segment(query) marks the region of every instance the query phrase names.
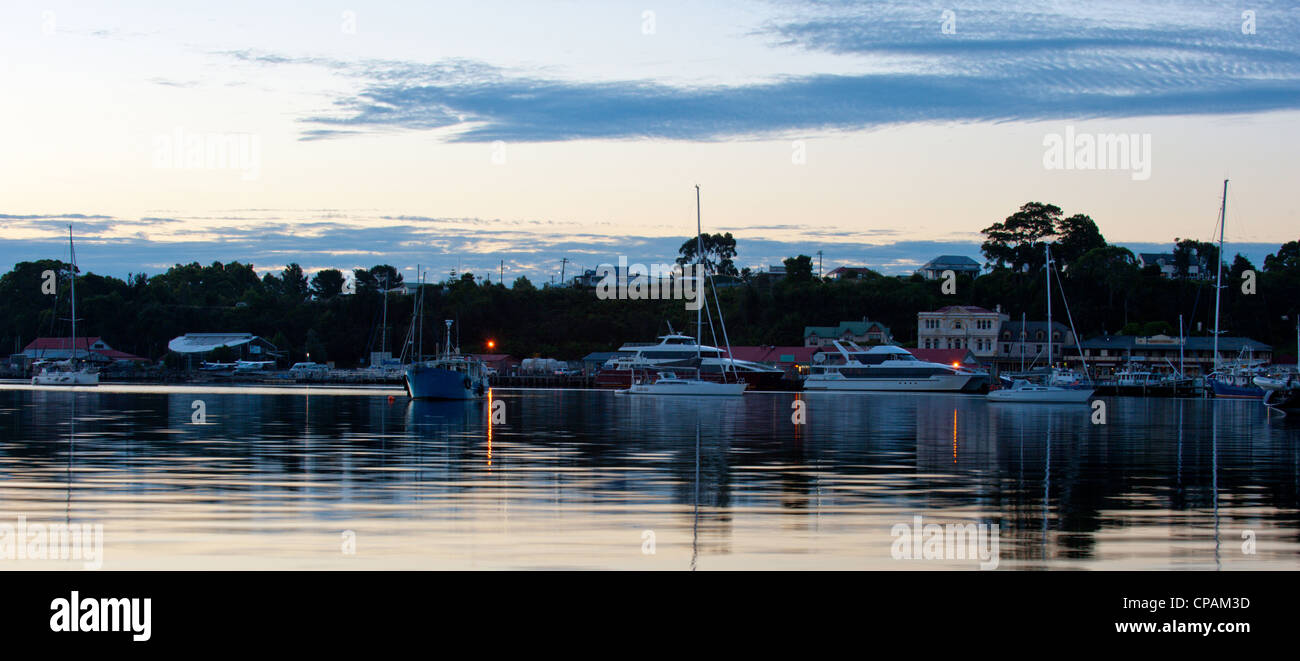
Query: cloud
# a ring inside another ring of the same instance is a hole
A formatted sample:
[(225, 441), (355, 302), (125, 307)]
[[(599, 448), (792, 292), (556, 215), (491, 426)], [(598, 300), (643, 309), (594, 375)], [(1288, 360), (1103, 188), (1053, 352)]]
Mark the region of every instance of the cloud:
[(777, 16), (749, 35), (774, 49), (831, 54), (843, 63), (836, 74), (786, 74), (775, 70), (764, 80), (733, 84), (685, 85), (656, 80), (575, 80), (499, 68), (487, 63), (461, 59), (424, 63), (387, 60), (353, 61), (242, 51), (224, 53), (255, 66), (320, 66), (354, 79), (356, 90), (335, 98), (332, 108), (303, 116), (301, 140), (341, 139), (355, 134), (397, 131), (438, 131), (449, 142), (608, 140), (650, 139), (712, 141), (864, 129), (901, 123), (1026, 121), (1196, 114), (1252, 113), (1300, 108), (1300, 18), (1283, 2), (1256, 2), (1256, 32), (1243, 35), (1241, 11), (1195, 0), (1163, 9), (1127, 3), (1021, 3), (957, 10), (952, 34), (942, 31), (942, 8), (903, 2), (872, 3), (814, 2), (782, 4)]
[[(386, 263), (411, 272), (419, 263), (437, 280), (453, 270), (495, 277), (504, 261), (507, 281), (524, 274), (538, 283), (559, 275), (561, 259), (567, 257), (569, 275), (626, 256), (631, 263), (672, 263), (684, 238), (679, 236), (624, 236), (593, 233), (571, 225), (471, 218), (440, 218), (424, 216), (368, 217), (329, 212), (331, 218), (309, 217), (288, 220), (284, 211), (266, 210), (263, 218), (248, 218), (244, 209), (239, 216), (213, 217), (119, 218), (103, 215), (14, 216), (0, 213), (6, 230), (0, 242), (0, 271), (18, 262), (67, 257), (66, 220), (79, 219), (75, 224), (79, 263), (84, 271), (121, 277), (134, 272), (160, 273), (178, 261), (203, 263), (239, 261), (253, 264), (260, 271), (277, 271), (293, 261), (311, 273), (328, 267), (343, 270)], [(943, 240), (907, 240), (881, 244), (878, 232), (833, 231), (788, 241), (763, 238), (764, 230), (737, 228), (738, 266), (760, 270), (792, 256), (823, 251), (824, 271), (842, 265), (867, 266), (887, 274), (906, 274), (939, 254), (964, 254), (981, 262), (978, 237)], [(1238, 243), (1231, 247), (1259, 265), (1277, 244)], [(1169, 244), (1124, 244), (1136, 251), (1168, 251)]]

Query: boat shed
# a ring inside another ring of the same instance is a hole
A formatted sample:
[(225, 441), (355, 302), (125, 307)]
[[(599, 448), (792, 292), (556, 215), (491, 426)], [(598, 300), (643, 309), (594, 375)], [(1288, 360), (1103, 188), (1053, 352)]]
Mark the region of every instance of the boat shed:
[(187, 358), (201, 359), (220, 347), (227, 347), (232, 349), (236, 358), (242, 360), (274, 360), (280, 355), (275, 346), (264, 338), (248, 333), (188, 333), (168, 341), (168, 349)]

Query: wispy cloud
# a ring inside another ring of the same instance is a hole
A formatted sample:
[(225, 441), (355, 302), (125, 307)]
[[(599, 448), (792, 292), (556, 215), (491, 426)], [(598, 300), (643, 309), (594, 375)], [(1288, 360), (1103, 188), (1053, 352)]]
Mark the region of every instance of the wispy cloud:
[(974, 122), (1260, 112), (1300, 108), (1300, 16), (1284, 2), (1255, 2), (1254, 33), (1244, 34), (1242, 10), (1208, 2), (1188, 2), (1164, 9), (1129, 3), (1020, 3), (956, 10), (946, 31), (942, 4), (809, 2), (780, 5), (790, 16), (774, 19), (751, 35), (777, 49), (798, 49), (836, 55), (863, 72), (816, 75), (772, 75), (760, 82), (690, 86), (655, 80), (571, 80), (461, 59), (427, 63), (382, 60), (357, 61), (242, 51), (225, 53), (244, 62), (264, 66), (309, 66), (329, 68), (355, 79), (357, 90), (336, 99), (333, 108), (302, 117), (302, 141), (398, 130), (441, 131), (450, 142), (524, 141), (529, 142), (605, 139), (719, 140), (870, 128), (890, 124), (926, 122)]

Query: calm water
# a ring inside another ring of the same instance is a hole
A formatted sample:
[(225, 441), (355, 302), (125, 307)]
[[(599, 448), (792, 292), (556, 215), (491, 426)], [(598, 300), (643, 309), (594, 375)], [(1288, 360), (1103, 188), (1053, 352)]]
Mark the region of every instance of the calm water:
[[(497, 391), (507, 421), (490, 424), (488, 403), (420, 403), (369, 391), (265, 390), (254, 394), (104, 386), (85, 393), (0, 386), (0, 522), (103, 524), (105, 569), (194, 568), (573, 568), (730, 569), (765, 568), (974, 569), (972, 560), (894, 560), (891, 527), (923, 515), (925, 523), (986, 523), (1000, 526), (1000, 569), (1129, 568), (1239, 569), (1300, 567), (1300, 421), (1268, 415), (1258, 402), (1109, 398), (1107, 425), (1091, 425), (1088, 406), (990, 404), (978, 397), (947, 395), (805, 394), (807, 425), (791, 424), (793, 394), (759, 394), (713, 401), (626, 397), (594, 391)], [(80, 562), (0, 560), (0, 568), (80, 568)], [(204, 401), (206, 424), (193, 424), (195, 399)], [(1256, 554), (1243, 553), (1243, 531), (1255, 539)]]

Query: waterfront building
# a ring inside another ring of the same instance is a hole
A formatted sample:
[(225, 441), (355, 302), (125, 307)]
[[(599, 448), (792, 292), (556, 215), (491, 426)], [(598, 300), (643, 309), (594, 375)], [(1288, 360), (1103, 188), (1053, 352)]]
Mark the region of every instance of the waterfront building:
[(970, 349), (982, 363), (991, 362), (997, 355), (997, 342), (1001, 325), (1010, 319), (999, 308), (994, 312), (978, 306), (964, 306), (957, 305), (944, 307), (938, 310), (918, 313), (917, 347), (924, 349)]
[(1067, 325), (1053, 321), (1050, 330), (1050, 339), (1048, 324), (1044, 321), (1004, 321), (1000, 326), (995, 360), (999, 370), (1019, 371), (1022, 362), (1025, 367), (1046, 367), (1049, 363), (1046, 351), (1050, 340), (1053, 355), (1049, 364), (1055, 364), (1067, 356), (1078, 357), (1077, 340)]
[(762, 345), (758, 346), (730, 346), (730, 354), (734, 359), (768, 365), (782, 369), (788, 375), (796, 373), (806, 373), (808, 367), (813, 361), (813, 355), (819, 352), (820, 348), (816, 346), (789, 346)]
[[(78, 337), (76, 343), (76, 354), (78, 358), (96, 363), (111, 363), (116, 361), (149, 362), (146, 358), (113, 349), (100, 337)], [(23, 349), (22, 355), (28, 362), (36, 360), (63, 361), (72, 357), (74, 346), (70, 337), (41, 337), (35, 339)]]
[(889, 328), (879, 322), (871, 321), (864, 316), (861, 321), (848, 321), (842, 322), (837, 326), (811, 326), (805, 327), (804, 335), (805, 347), (830, 347), (835, 340), (855, 342), (860, 345), (875, 344), (887, 344), (892, 342), (892, 335)]
[(477, 359), (482, 362), (484, 366), (499, 375), (510, 375), (517, 369), (521, 361), (508, 354), (471, 354), (472, 357)]
[[(1180, 338), (1166, 335), (1142, 336), (1104, 335), (1083, 340), (1079, 345), (1095, 378), (1105, 379), (1127, 364), (1134, 363), (1156, 373), (1168, 374), (1177, 372), (1180, 359)], [(1246, 337), (1220, 336), (1218, 342), (1220, 366), (1240, 361), (1267, 363), (1273, 359), (1273, 350), (1271, 346)], [(1184, 376), (1196, 377), (1208, 374), (1214, 369), (1214, 338), (1210, 336), (1182, 337), (1181, 350)], [(1063, 361), (1072, 367), (1079, 364), (1078, 352), (1064, 355)]]
[(206, 361), (211, 353), (221, 347), (227, 347), (232, 351), (234, 360), (267, 361), (283, 357), (283, 352), (278, 351), (275, 345), (263, 338), (249, 333), (189, 333), (169, 340), (168, 350), (185, 357), (188, 366), (194, 367), (197, 362)]

